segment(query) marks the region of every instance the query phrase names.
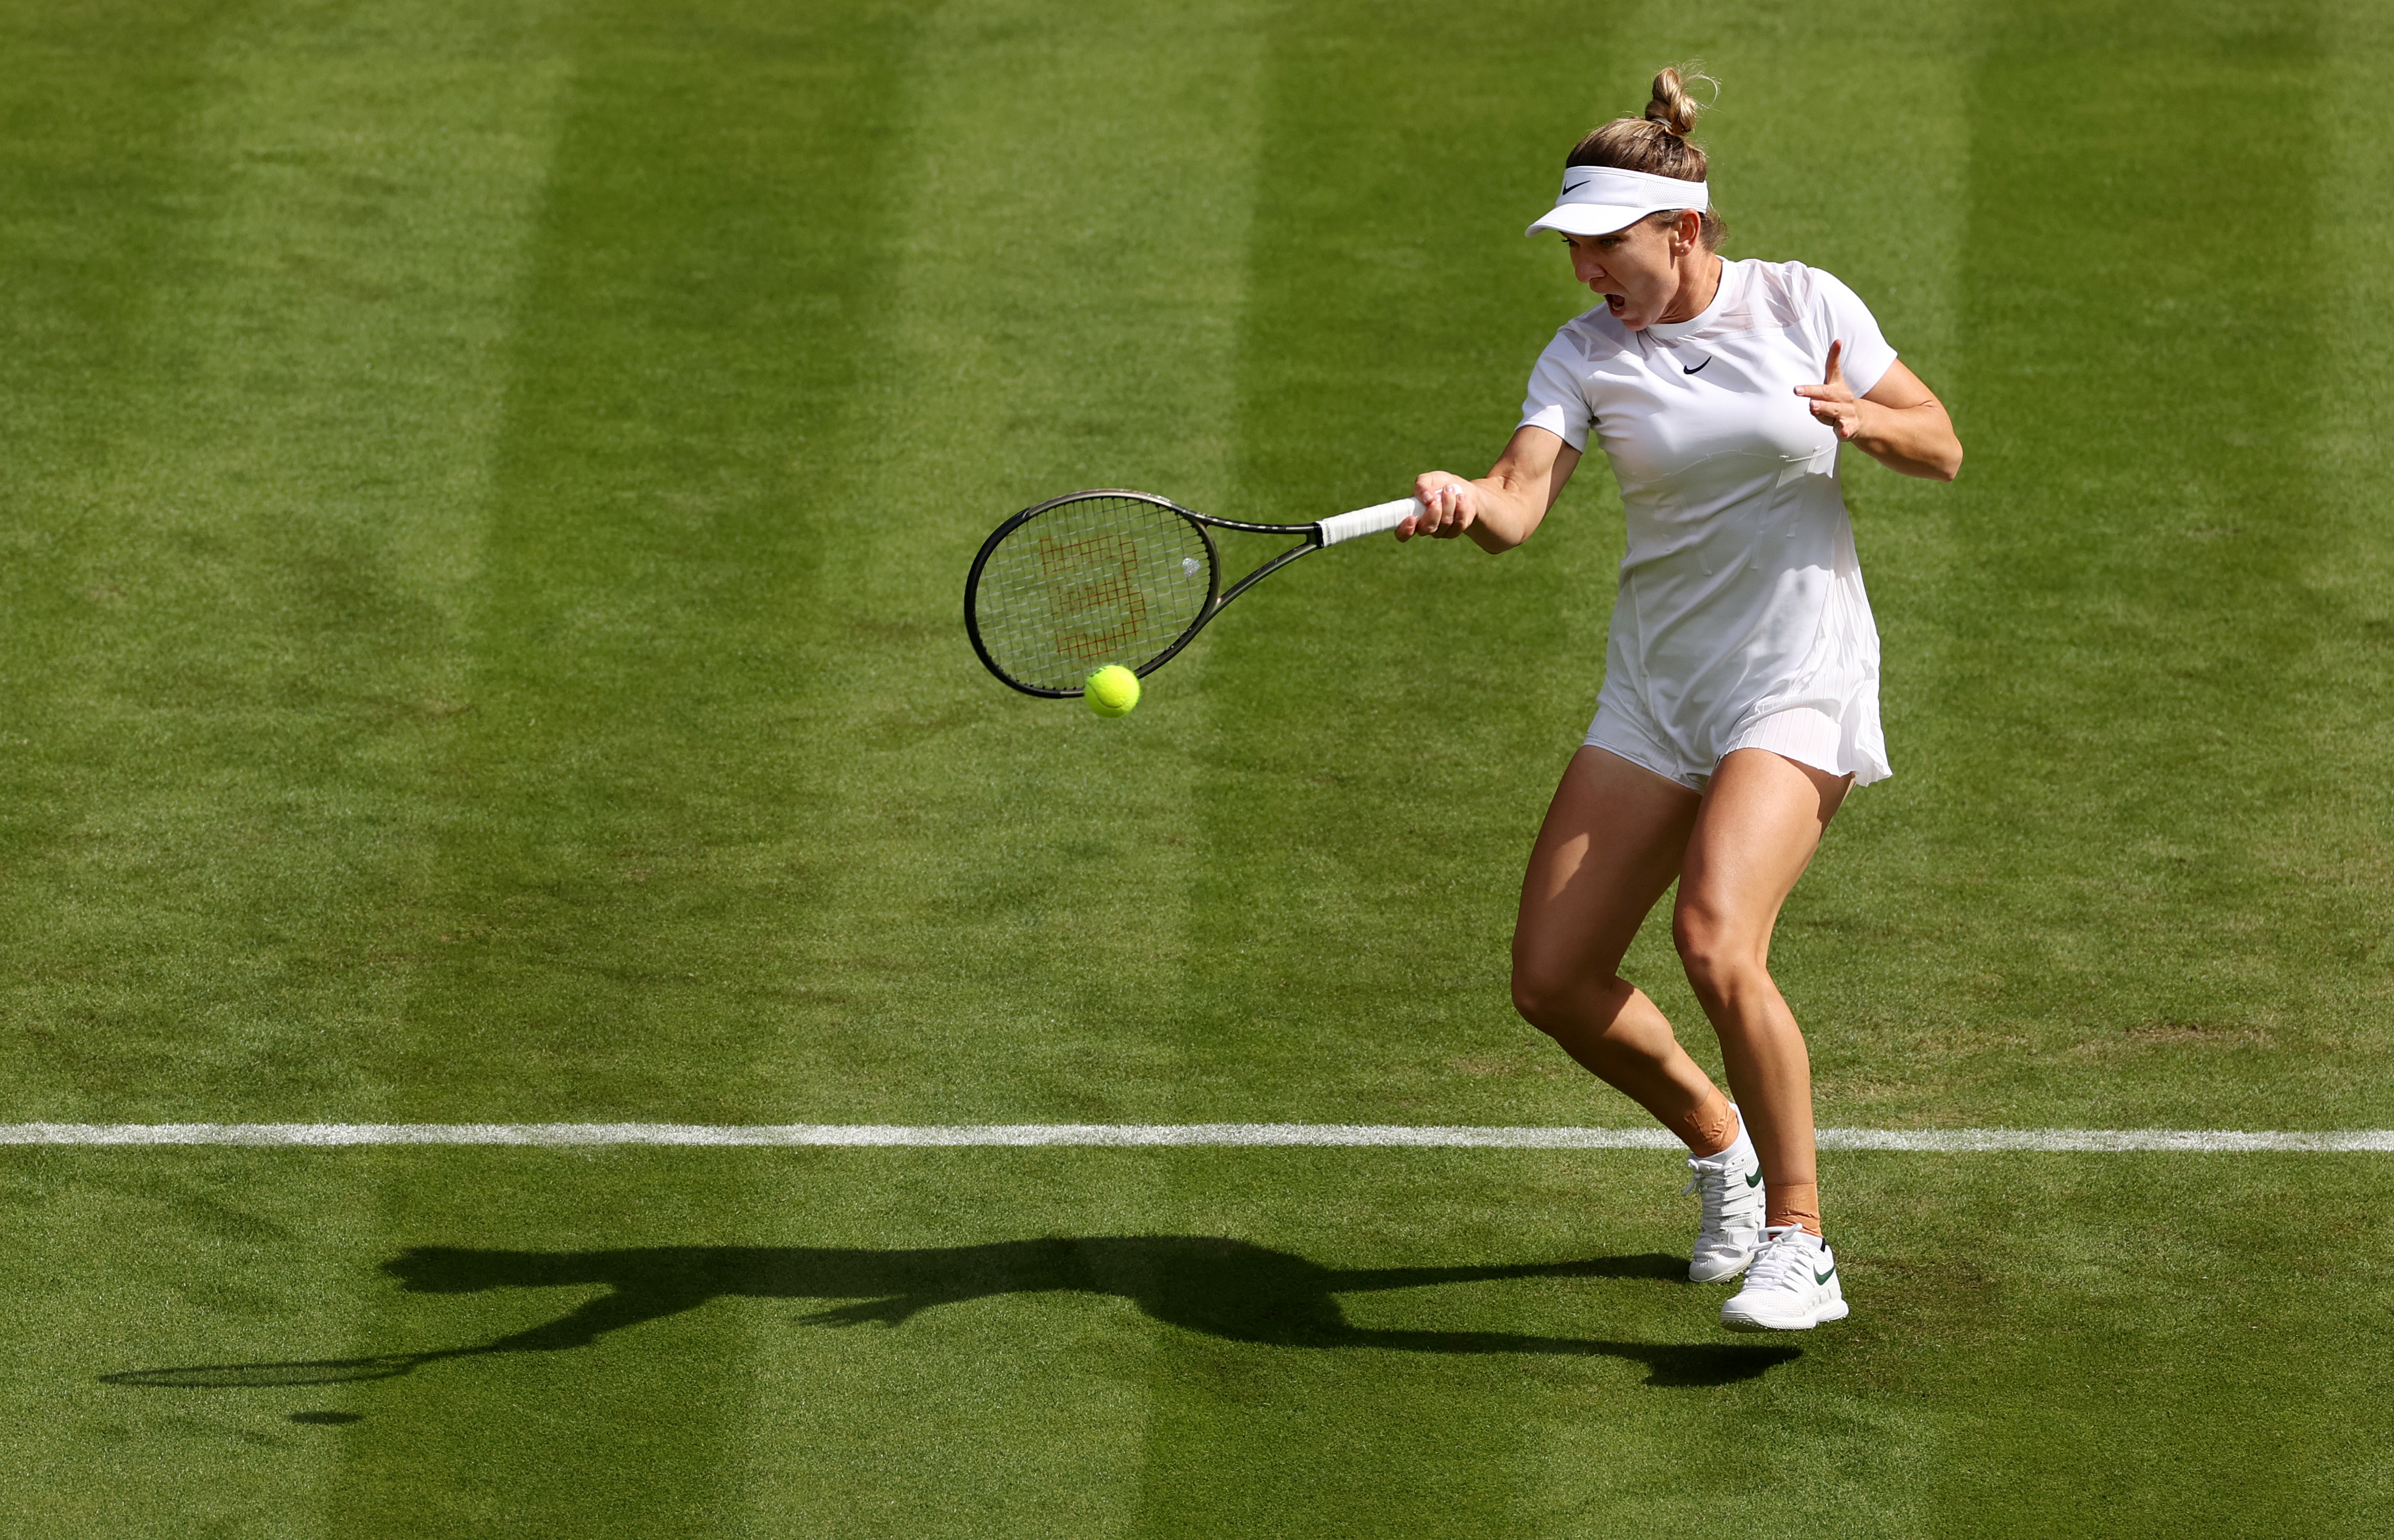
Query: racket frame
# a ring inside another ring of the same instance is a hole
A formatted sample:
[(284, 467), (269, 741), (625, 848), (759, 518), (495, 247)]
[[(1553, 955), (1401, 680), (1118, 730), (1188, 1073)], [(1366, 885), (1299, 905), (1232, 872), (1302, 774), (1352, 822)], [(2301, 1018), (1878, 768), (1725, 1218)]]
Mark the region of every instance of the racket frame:
[[(1085, 690), (1035, 687), (1016, 680), (995, 663), (981, 638), (977, 612), (978, 586), (983, 568), (1002, 542), (1021, 526), (1056, 507), (1090, 498), (1110, 497), (1140, 502), (1172, 511), (1196, 530), (1206, 550), (1208, 591), (1195, 618), (1167, 648), (1133, 670), (1141, 678), (1171, 661), (1224, 608), (1261, 580), (1325, 544), (1322, 524), (1287, 525), (1247, 522), (1200, 513), (1156, 494), (1123, 489), (1089, 489), (1059, 495), (1019, 511), (1001, 523), (984, 541), (971, 564), (966, 586), (965, 617), (967, 633), (978, 656), (991, 674), (1017, 691), (1041, 698), (1068, 699), (1084, 695)], [(1220, 588), (1221, 561), (1209, 530), (1299, 536), (1301, 542), (1257, 567), (1225, 591)]]

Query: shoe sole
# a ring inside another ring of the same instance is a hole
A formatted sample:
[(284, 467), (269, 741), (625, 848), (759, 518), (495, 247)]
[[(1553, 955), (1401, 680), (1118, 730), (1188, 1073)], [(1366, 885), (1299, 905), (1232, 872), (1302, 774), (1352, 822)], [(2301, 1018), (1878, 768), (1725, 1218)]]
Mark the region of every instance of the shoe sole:
[(1754, 1333), (1776, 1330), (1806, 1330), (1846, 1318), (1850, 1309), (1843, 1299), (1830, 1302), (1809, 1316), (1798, 1316), (1775, 1319), (1748, 1314), (1730, 1315), (1725, 1309), (1720, 1322), (1724, 1329), (1735, 1332)]
[(1691, 1261), (1687, 1276), (1691, 1283), (1710, 1283), (1728, 1281), (1741, 1276), (1750, 1265), (1752, 1259), (1750, 1256), (1730, 1266), (1722, 1267), (1716, 1270), (1703, 1270), (1701, 1265)]

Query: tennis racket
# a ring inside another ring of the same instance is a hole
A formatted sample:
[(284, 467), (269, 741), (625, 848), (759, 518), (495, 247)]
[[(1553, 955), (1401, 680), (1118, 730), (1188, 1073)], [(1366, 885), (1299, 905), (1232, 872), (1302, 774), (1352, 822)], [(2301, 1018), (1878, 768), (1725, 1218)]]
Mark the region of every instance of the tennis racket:
[[(1195, 512), (1161, 496), (1122, 490), (1093, 490), (1059, 496), (1014, 514), (992, 533), (971, 563), (964, 615), (975, 651), (993, 675), (1018, 691), (1050, 699), (1080, 696), (1086, 675), (1106, 665), (1122, 665), (1143, 678), (1171, 660), (1226, 606), (1265, 578), (1315, 549), (1393, 529), (1424, 507), (1410, 497), (1336, 515), (1311, 524), (1283, 525), (1235, 521)], [(1296, 543), (1223, 590), (1214, 529), (1296, 538)]]

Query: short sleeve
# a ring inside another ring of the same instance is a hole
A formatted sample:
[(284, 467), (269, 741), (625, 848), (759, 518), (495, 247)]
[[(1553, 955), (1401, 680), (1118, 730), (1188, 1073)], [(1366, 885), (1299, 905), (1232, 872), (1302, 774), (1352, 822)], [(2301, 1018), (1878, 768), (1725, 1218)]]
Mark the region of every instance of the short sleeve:
[(1593, 415), (1582, 386), (1585, 360), (1566, 329), (1559, 333), (1539, 356), (1531, 377), (1519, 426), (1542, 428), (1559, 436), (1575, 450), (1584, 451)]
[(1899, 356), (1885, 338), (1874, 317), (1860, 296), (1840, 280), (1818, 269), (1810, 269), (1811, 293), (1808, 318), (1815, 328), (1823, 358), (1830, 341), (1843, 342), (1839, 363), (1848, 385), (1857, 396), (1868, 396)]

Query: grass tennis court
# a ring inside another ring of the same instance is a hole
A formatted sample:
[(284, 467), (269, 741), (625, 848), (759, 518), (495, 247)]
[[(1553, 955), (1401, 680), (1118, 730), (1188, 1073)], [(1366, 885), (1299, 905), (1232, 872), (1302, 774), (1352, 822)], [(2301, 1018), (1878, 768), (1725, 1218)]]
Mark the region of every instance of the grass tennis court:
[[(1827, 1126), (2394, 1128), (2393, 756), (2394, 15), (2362, 1), (1652, 6), (1152, 3), (0, 5), (0, 1122), (1634, 1123), (1508, 1009), (1505, 947), (1523, 852), (1598, 688), (1621, 510), (1594, 463), (1520, 553), (1375, 543), (1320, 554), (1242, 599), (1117, 722), (1010, 695), (976, 665), (957, 617), (965, 564), (999, 517), (1078, 485), (1144, 487), (1227, 516), (1295, 522), (1399, 495), (1420, 468), (1483, 469), (1553, 326), (1585, 305), (1553, 245), (1519, 240), (1579, 132), (1638, 103), (1657, 64), (1701, 56), (1727, 86), (1703, 128), (1733, 255), (1802, 258), (1849, 281), (1956, 417), (1971, 458), (1951, 488), (1848, 459), (1848, 494), (1886, 647), (1891, 781), (1855, 795), (1781, 925), (1773, 967), (1808, 1030)], [(1828, 1535), (2380, 1534), (2394, 1521), (2384, 1155), (1825, 1154), (1822, 1189), (1854, 1318), (1782, 1342), (1722, 1335), (1716, 1290), (1676, 1282), (1694, 1220), (1677, 1158), (1640, 1151), (12, 1149), (4, 1150), (8, 1535), (1614, 1535), (1769, 1527)], [(588, 1306), (612, 1329), (319, 1385), (129, 1383), (144, 1370), (419, 1354), (529, 1334)], [(1628, 965), (1709, 1069), (1715, 1051), (1658, 924)]]

